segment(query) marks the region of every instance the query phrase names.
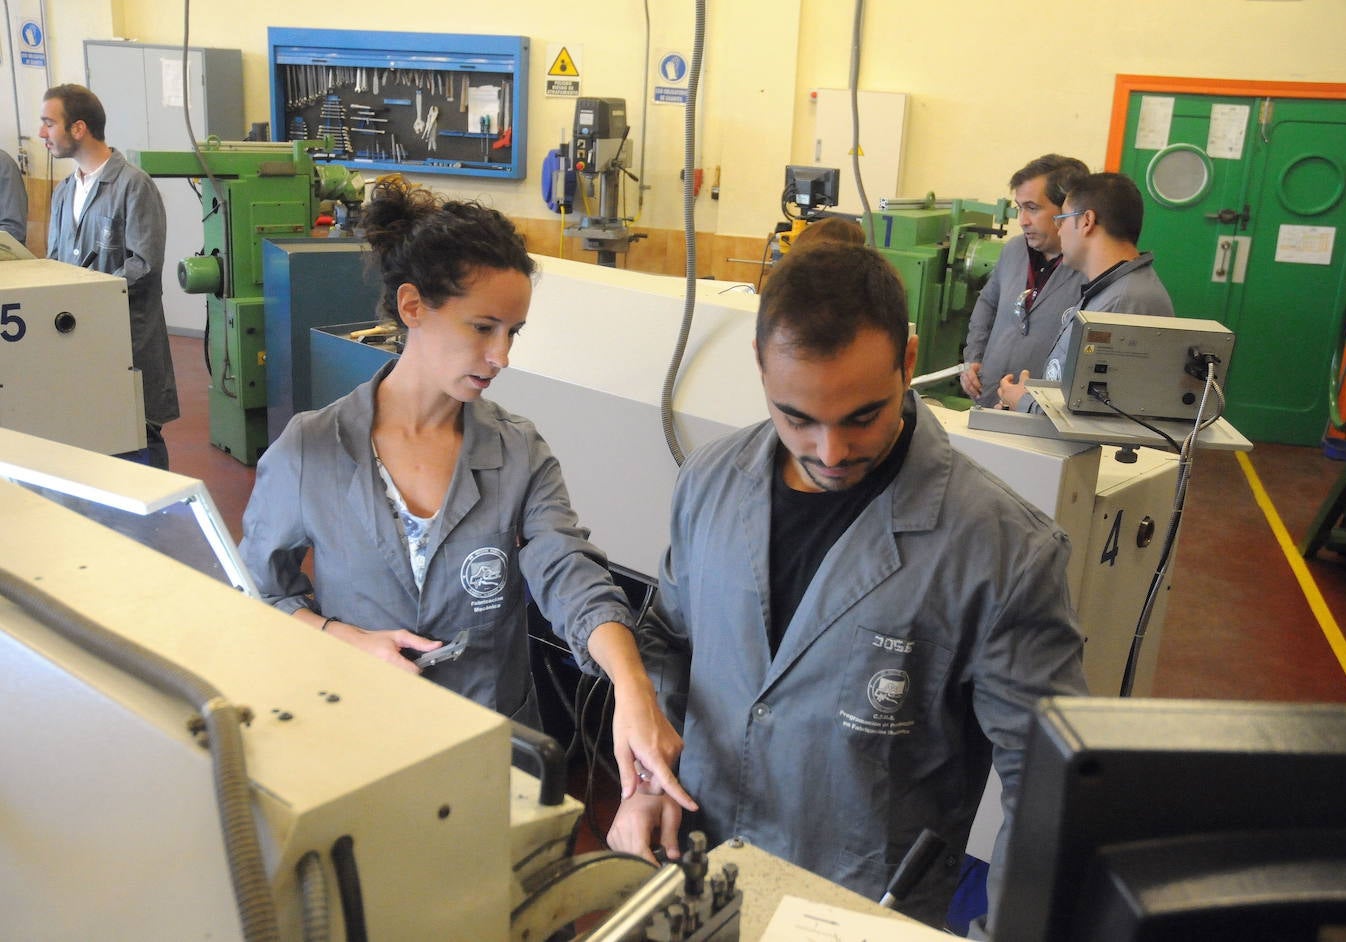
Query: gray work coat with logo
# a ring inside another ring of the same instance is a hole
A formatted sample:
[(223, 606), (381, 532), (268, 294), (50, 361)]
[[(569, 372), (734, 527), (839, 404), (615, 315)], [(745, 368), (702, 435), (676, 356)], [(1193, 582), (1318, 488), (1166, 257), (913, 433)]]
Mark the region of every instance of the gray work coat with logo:
[[(540, 719), (529, 668), (525, 581), (541, 611), (589, 674), (599, 672), (585, 645), (595, 627), (609, 621), (633, 623), (623, 592), (611, 581), (603, 554), (592, 545), (571, 507), (558, 463), (532, 423), (484, 399), (463, 406), (464, 438), (454, 477), (431, 531), (423, 590), (417, 590), (399, 520), (389, 506), (371, 446), (375, 388), (392, 367), (389, 363), (373, 379), (322, 410), (297, 414), (262, 456), (245, 516), (241, 554), (265, 600), (290, 614), (303, 606), (366, 629), (405, 629), (450, 643), (466, 629), (466, 648), (458, 658), (427, 669), (425, 676), (487, 707), (538, 728)], [(300, 568), (309, 547), (315, 547), (312, 583)]]
[(712, 845), (737, 836), (877, 901), (921, 829), (932, 828), (951, 849), (902, 910), (941, 925), (992, 759), (1002, 779), (1006, 826), (1012, 820), (1026, 735), (1036, 700), (1046, 695), (1083, 694), (1082, 645), (1067, 590), (1068, 541), (1064, 534), (992, 475), (952, 448), (936, 417), (918, 401), (917, 423), (906, 461), (893, 483), (870, 503), (824, 558), (772, 658), (768, 647), (770, 493), (778, 438), (769, 420), (698, 449), (681, 469), (673, 500), (670, 548), (663, 561), (657, 604), (638, 632), (643, 656), (670, 719), (685, 717), (680, 779), (703, 809), (687, 823), (705, 829)]
[(162, 296), (162, 279), (167, 219), (160, 194), (152, 179), (137, 167), (128, 164), (122, 154), (114, 149), (93, 185), (77, 224), (72, 209), (77, 175), (67, 176), (53, 192), (48, 237), (48, 257), (126, 279), (127, 285), (133, 365), (142, 375), (146, 421), (161, 426), (180, 415)]

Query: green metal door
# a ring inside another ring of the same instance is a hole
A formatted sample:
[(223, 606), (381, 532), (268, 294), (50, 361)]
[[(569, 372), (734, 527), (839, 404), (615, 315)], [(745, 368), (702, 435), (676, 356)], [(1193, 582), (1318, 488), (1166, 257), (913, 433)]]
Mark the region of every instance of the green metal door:
[(1228, 420), (1253, 440), (1308, 444), (1317, 443), (1327, 422), (1330, 361), (1346, 301), (1346, 237), (1337, 236), (1346, 224), (1346, 102), (1132, 92), (1128, 108), (1120, 169), (1138, 182), (1147, 204), (1142, 247), (1156, 253), (1156, 265), (1180, 316), (1217, 319), (1237, 333), (1236, 352), (1226, 382)]

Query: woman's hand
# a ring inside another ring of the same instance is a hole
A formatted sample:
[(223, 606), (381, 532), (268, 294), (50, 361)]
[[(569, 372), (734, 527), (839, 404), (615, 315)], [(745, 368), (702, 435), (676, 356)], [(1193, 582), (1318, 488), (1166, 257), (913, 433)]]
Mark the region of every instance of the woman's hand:
[(679, 783), (673, 769), (683, 745), (681, 738), (664, 715), (658, 704), (653, 686), (644, 668), (632, 632), (625, 626), (616, 622), (607, 622), (594, 629), (588, 640), (588, 651), (612, 680), (616, 701), (613, 724), (614, 757), (618, 766), (623, 799), (634, 795), (639, 787), (648, 794), (666, 793), (688, 810), (697, 810), (697, 804)]
[(436, 649), (442, 645), (440, 641), (424, 637), (404, 629), (388, 630), (370, 630), (339, 621), (329, 621), (325, 632), (338, 638), (371, 655), (409, 673), (420, 674), (421, 670), (414, 661), (401, 653), (405, 648), (423, 653)]

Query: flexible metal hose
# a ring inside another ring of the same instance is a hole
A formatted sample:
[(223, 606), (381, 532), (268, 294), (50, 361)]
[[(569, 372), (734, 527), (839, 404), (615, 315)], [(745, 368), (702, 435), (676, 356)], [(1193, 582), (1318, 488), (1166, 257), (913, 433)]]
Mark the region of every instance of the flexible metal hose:
[(279, 942), (277, 917), (252, 813), (250, 789), (243, 751), (239, 710), (208, 682), (153, 652), (114, 633), (7, 570), (0, 567), (0, 593), (45, 626), (100, 659), (164, 693), (187, 702), (200, 711), (205, 722), (214, 773), (215, 792), (231, 879), (244, 939), (248, 942)]
[(661, 396), (660, 408), (666, 443), (676, 463), (681, 466), (686, 458), (678, 441), (674, 423), (673, 392), (689, 336), (695, 309), (697, 272), (694, 191), (696, 102), (698, 92), (704, 41), (705, 17), (705, 0), (696, 0), (695, 10), (694, 43), (689, 75), (688, 98), (685, 110), (684, 141), (683, 192), (686, 285), (684, 312), (677, 342), (666, 375)]
[(301, 896), (302, 912), (302, 930), (303, 942), (330, 942), (330, 911), (320, 854), (311, 850), (301, 857), (296, 867)]
[(866, 233), (866, 244), (871, 247), (876, 245), (874, 222), (863, 181), (860, 166), (858, 86), (861, 53), (864, 4), (863, 0), (856, 0), (854, 11), (852, 37), (852, 49), (849, 76), (849, 84), (852, 118), (852, 144), (851, 153), (853, 174), (859, 199), (861, 204)]

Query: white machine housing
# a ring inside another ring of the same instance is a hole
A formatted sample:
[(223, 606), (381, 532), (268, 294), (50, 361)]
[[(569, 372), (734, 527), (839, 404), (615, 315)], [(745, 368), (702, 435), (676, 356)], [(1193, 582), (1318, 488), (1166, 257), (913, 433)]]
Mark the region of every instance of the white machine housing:
[(146, 446), (142, 375), (133, 368), (126, 280), (47, 258), (0, 262), (0, 427), (18, 430), (106, 454), (136, 451)]
[(1135, 416), (1192, 422), (1196, 418), (1204, 385), (1204, 366), (1198, 374), (1185, 370), (1197, 352), (1217, 357), (1216, 377), (1227, 376), (1236, 340), (1233, 332), (1216, 321), (1120, 313), (1079, 311), (1076, 315), (1062, 374), (1062, 390), (1068, 408), (1075, 413), (1113, 415), (1117, 414), (1091, 394), (1095, 390), (1105, 395), (1118, 409)]
[[(311, 849), (322, 858), (333, 937), (345, 937), (330, 851), (338, 837), (352, 836), (370, 939), (450, 938), (506, 940), (520, 892), (512, 866), (526, 859), (538, 866), (561, 855), (580, 805), (539, 806), (535, 779), (510, 768), (510, 730), (506, 719), (433, 684), (390, 667), (230, 587), (11, 482), (0, 480), (0, 514), (9, 537), (0, 541), (0, 566), (121, 636), (200, 676), (255, 717), (242, 733), (266, 869), (277, 905), (282, 939), (300, 939), (301, 905), (295, 864)], [(100, 660), (0, 596), (0, 763), (10, 772), (0, 779), (0, 904), (7, 939), (241, 939), (212, 784), (210, 756), (187, 729), (195, 710)], [(4, 459), (21, 465), (30, 457), (21, 436), (3, 440)], [(86, 452), (91, 475), (136, 465)], [(144, 475), (174, 476), (142, 467)]]

